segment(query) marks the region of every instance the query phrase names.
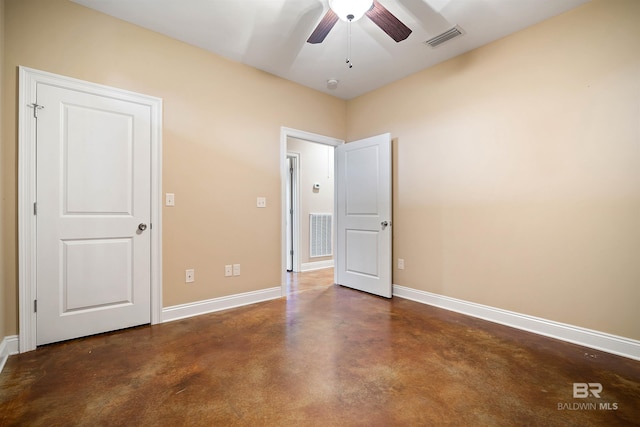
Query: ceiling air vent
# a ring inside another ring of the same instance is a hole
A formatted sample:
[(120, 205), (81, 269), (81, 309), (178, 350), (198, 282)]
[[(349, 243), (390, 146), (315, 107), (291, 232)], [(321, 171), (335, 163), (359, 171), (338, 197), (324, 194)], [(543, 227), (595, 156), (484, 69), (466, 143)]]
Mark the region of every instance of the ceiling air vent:
[(462, 30), (459, 26), (454, 26), (454, 27), (424, 42), (424, 43), (434, 48), (450, 40), (463, 34)]

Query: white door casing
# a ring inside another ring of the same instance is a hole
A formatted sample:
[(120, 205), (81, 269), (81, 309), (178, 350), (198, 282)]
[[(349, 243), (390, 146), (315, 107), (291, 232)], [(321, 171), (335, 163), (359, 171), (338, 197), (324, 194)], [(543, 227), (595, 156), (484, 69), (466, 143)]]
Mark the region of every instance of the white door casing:
[(285, 197), (287, 202), (285, 214), (286, 220), (286, 233), (287, 249), (285, 253), (286, 263), (286, 271), (294, 271), (293, 255), (293, 236), (294, 234), (292, 230), (293, 226), (293, 216), (292, 187), (293, 175), (292, 158), (287, 154), (286, 165), (290, 172), (287, 176)]
[[(37, 345), (147, 323), (159, 323), (161, 311), (161, 267), (160, 166), (161, 100), (146, 96), (20, 67), (20, 190), (20, 261), (20, 352), (31, 350)], [(32, 303), (38, 296), (37, 314)], [(32, 116), (37, 107), (38, 119)], [(37, 215), (33, 210), (36, 201)]]
[(391, 141), (390, 134), (385, 134), (351, 142), (336, 148), (336, 205), (337, 237), (336, 275), (338, 284), (388, 298), (392, 297), (391, 268), (392, 233), (391, 228)]
[(299, 186), (300, 178), (300, 172), (299, 168), (300, 160), (300, 155), (297, 153), (287, 153), (287, 168), (291, 171), (288, 175), (287, 186), (287, 193), (286, 195), (288, 204), (285, 212), (287, 219), (287, 242), (288, 246), (285, 255), (287, 259), (287, 271), (300, 272), (300, 214), (299, 210), (300, 202)]

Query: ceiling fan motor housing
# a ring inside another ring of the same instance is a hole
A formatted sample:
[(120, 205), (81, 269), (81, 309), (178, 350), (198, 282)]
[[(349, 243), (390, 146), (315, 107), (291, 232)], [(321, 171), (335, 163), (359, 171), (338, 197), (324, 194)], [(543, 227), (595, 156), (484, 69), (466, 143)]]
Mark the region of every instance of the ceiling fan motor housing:
[(388, 10), (377, 0), (329, 0), (329, 9), (307, 40), (308, 43), (315, 44), (322, 43), (326, 36), (338, 21), (340, 19), (346, 22), (352, 22), (357, 20), (366, 14), (368, 18), (388, 35), (396, 42), (404, 41), (413, 31), (404, 24)]
[(329, 6), (342, 21), (356, 21), (362, 17), (368, 11), (373, 7), (373, 0), (329, 0)]

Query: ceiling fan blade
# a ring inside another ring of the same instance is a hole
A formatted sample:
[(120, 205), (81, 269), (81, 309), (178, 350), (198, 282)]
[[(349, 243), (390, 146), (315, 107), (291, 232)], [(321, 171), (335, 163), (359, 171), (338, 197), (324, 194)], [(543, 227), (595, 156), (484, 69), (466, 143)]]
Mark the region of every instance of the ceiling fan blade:
[(317, 44), (322, 42), (339, 19), (332, 9), (328, 9), (327, 13), (325, 15), (315, 29), (306, 42), (313, 44)]
[(394, 40), (397, 42), (404, 40), (411, 34), (412, 30), (404, 24), (376, 0), (373, 0), (373, 6), (366, 14), (371, 20)]

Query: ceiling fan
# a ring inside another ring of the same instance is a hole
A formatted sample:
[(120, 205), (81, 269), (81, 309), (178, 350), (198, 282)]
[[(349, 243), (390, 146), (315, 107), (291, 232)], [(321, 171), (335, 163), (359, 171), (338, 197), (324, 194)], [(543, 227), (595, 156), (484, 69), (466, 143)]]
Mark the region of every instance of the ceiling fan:
[(306, 42), (313, 44), (322, 43), (325, 38), (337, 22), (340, 19), (347, 22), (353, 22), (365, 15), (370, 19), (396, 42), (404, 40), (410, 35), (412, 31), (396, 17), (376, 0), (329, 0), (329, 9)]

